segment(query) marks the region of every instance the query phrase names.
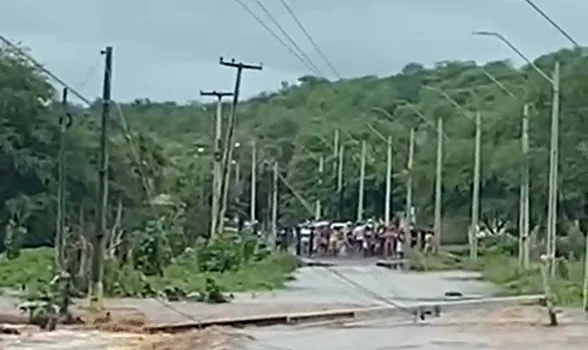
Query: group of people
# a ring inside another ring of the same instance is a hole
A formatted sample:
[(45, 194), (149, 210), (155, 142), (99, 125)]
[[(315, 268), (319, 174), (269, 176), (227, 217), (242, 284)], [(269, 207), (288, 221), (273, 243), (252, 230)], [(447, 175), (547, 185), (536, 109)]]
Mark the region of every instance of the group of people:
[(279, 241), (289, 241), (295, 243), (297, 254), (309, 256), (315, 255), (328, 256), (353, 256), (394, 258), (403, 259), (407, 249), (419, 249), (425, 251), (432, 250), (433, 231), (417, 227), (406, 220), (396, 217), (387, 225), (381, 220), (377, 221), (372, 219), (362, 222), (355, 223), (349, 222), (336, 222), (328, 221), (312, 222), (308, 221), (298, 225), (291, 230), (283, 230)]

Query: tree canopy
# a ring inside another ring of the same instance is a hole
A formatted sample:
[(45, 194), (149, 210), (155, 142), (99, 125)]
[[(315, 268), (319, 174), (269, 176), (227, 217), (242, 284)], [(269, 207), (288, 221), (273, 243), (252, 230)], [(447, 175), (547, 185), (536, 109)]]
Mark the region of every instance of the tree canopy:
[[(333, 146), (334, 133), (337, 128), (345, 145), (343, 216), (353, 220), (356, 209), (359, 167), (359, 141), (366, 140), (368, 144), (366, 191), (366, 216), (383, 216), (386, 155), (386, 144), (380, 137), (393, 136), (394, 154), (393, 208), (401, 211), (404, 206), (409, 128), (416, 127), (416, 150), (413, 170), (415, 205), (419, 222), (430, 224), (433, 210), (436, 147), (435, 120), (440, 117), (445, 121), (443, 203), (444, 220), (458, 232), (452, 239), (465, 241), (465, 232), (459, 224), (470, 212), (473, 166), (474, 124), (470, 118), (473, 111), (482, 112), (482, 181), (481, 207), (483, 219), (508, 221), (516, 225), (522, 157), (520, 143), (521, 115), (525, 102), (533, 105), (530, 123), (531, 213), (533, 224), (542, 224), (546, 212), (551, 103), (551, 85), (530, 67), (516, 68), (507, 61), (492, 62), (481, 66), (471, 61), (446, 61), (429, 67), (409, 62), (400, 73), (386, 77), (370, 76), (333, 82), (310, 76), (301, 77), (296, 87), (284, 83), (279, 91), (263, 93), (238, 105), (236, 139), (241, 144), (235, 156), (240, 167), (241, 181), (232, 188), (230, 213), (248, 214), (251, 142), (255, 139), (259, 150), (258, 218), (267, 218), (271, 177), (268, 162), (275, 159), (286, 182), (280, 184), (279, 214), (281, 222), (286, 223), (311, 216), (292, 189), (307, 201), (322, 200), (327, 214), (335, 216), (337, 203)], [(185, 209), (185, 233), (191, 237), (206, 234), (209, 220), (214, 105), (210, 103), (179, 104), (138, 99), (130, 103), (115, 104), (111, 115), (112, 131), (110, 139), (110, 225), (114, 222), (120, 202), (124, 207), (122, 226), (129, 231), (139, 229), (152, 214), (149, 202), (162, 196)], [(4, 49), (0, 54), (0, 159), (2, 163), (0, 189), (0, 220), (5, 224), (11, 219), (26, 229), (25, 243), (31, 245), (51, 245), (55, 234), (57, 186), (57, 157), (59, 150), (59, 117), (65, 113), (56, 90), (44, 75), (20, 57)], [(588, 184), (587, 144), (584, 137), (588, 131), (588, 125), (584, 120), (588, 95), (588, 59), (575, 51), (564, 50), (539, 57), (534, 64), (549, 74), (556, 60), (561, 61), (560, 184), (560, 221), (573, 220), (582, 215)], [(82, 232), (92, 232), (96, 205), (99, 108), (68, 107), (74, 117), (73, 126), (66, 131), (67, 204), (66, 209), (67, 226)], [(326, 159), (323, 186), (318, 186), (318, 159), (321, 155)], [(425, 86), (442, 89), (462, 106), (458, 109), (439, 93)], [(490, 74), (516, 96), (510, 96), (485, 73)], [(391, 118), (373, 108), (386, 110)]]

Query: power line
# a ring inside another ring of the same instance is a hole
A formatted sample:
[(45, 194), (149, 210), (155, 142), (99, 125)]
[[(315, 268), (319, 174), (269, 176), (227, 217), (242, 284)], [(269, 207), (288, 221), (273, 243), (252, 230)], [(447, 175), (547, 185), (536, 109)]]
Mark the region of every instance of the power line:
[(0, 33), (0, 40), (13, 50), (19, 55), (23, 57), (44, 73), (62, 86), (64, 87), (76, 97), (82, 101), (90, 107), (92, 107), (92, 102), (87, 98), (80, 93), (74, 88), (70, 85), (58, 77), (40, 63), (34, 58), (22, 49), (17, 45), (13, 43)]
[(261, 0), (254, 0), (262, 10), (283, 35), (301, 55), (309, 64), (309, 65), (313, 67), (313, 71), (320, 74), (320, 70), (312, 61), (304, 51), (300, 47), (296, 42), (288, 33), (284, 28), (263, 3)]
[(313, 38), (309, 32), (302, 23), (297, 16), (292, 8), (287, 2), (286, 0), (280, 0), (280, 1), (290, 15), (294, 20), (310, 42), (327, 65), (333, 72), (338, 79), (342, 79), (341, 75), (338, 72), (336, 68), (332, 65), (330, 61)]
[[(305, 66), (310, 70), (314, 72), (315, 70), (299, 53), (290, 46), (278, 35), (258, 16), (241, 0), (234, 0), (247, 12), (262, 26), (283, 46), (301, 62)], [(314, 73), (318, 75), (318, 72)]]

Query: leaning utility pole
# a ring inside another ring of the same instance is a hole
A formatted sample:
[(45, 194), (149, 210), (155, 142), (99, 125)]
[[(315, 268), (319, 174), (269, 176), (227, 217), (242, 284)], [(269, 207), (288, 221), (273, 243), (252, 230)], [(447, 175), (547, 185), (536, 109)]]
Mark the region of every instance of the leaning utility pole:
[(388, 227), (390, 223), (391, 213), (390, 214), (391, 208), (391, 203), (392, 181), (392, 163), (393, 161), (392, 136), (389, 136), (387, 140), (387, 154), (386, 177), (385, 201), (384, 212), (385, 210), (384, 216), (385, 226)]
[(559, 121), (560, 87), (560, 63), (556, 62), (554, 68), (553, 79), (552, 77), (553, 94), (551, 124), (550, 164), (548, 202), (548, 228), (547, 232), (548, 236), (547, 244), (548, 244), (547, 250), (548, 254), (551, 277), (555, 277), (555, 266), (556, 246), (557, 234), (556, 230), (557, 220), (558, 178)]
[(255, 227), (256, 223), (256, 199), (257, 191), (256, 187), (257, 179), (257, 146), (254, 138), (251, 145), (252, 150), (251, 151), (251, 166), (250, 201), (250, 221), (253, 229)]
[(530, 221), (529, 214), (530, 210), (529, 197), (529, 162), (528, 158), (529, 148), (529, 122), (530, 106), (527, 102), (523, 108), (523, 112), (521, 136), (521, 145), (523, 161), (523, 167), (521, 176), (520, 203), (520, 225), (519, 262), (521, 267), (527, 270), (530, 266), (530, 244), (529, 239)]
[(408, 177), (406, 187), (406, 211), (405, 215), (409, 224), (414, 224), (412, 216), (412, 208), (413, 186), (413, 169), (414, 159), (415, 137), (415, 129), (411, 127), (409, 137), (409, 146), (407, 167)]
[(337, 195), (338, 201), (337, 205), (338, 219), (340, 220), (342, 219), (343, 195), (343, 174), (344, 150), (344, 146), (345, 145), (341, 144), (338, 154), (337, 177)]
[(234, 130), (236, 123), (236, 111), (239, 97), (242, 74), (244, 69), (255, 70), (262, 70), (262, 65), (253, 65), (237, 62), (233, 59), (230, 61), (225, 61), (222, 56), (219, 61), (220, 65), (235, 68), (237, 69), (231, 112), (228, 119), (228, 126), (224, 144), (222, 160), (223, 179), (221, 185), (221, 205), (219, 211), (219, 215), (217, 219), (219, 224), (219, 231), (222, 231), (224, 224), (224, 218), (227, 209), (228, 195), (228, 191), (230, 180), (230, 163), (232, 159), (234, 142), (233, 139)]
[(315, 207), (315, 220), (317, 221), (321, 219), (322, 210), (321, 205), (320, 195), (322, 194), (323, 188), (323, 184), (324, 162), (324, 157), (320, 155), (318, 165), (318, 180), (319, 196), (317, 196)]
[(439, 253), (441, 245), (442, 223), (441, 220), (442, 207), (442, 174), (443, 152), (443, 118), (438, 116), (437, 123), (437, 144), (436, 169), (435, 192), (434, 222), (434, 230), (436, 250)]
[(212, 91), (208, 92), (204, 91), (200, 91), (200, 96), (213, 96), (217, 98), (215, 121), (214, 150), (213, 157), (214, 162), (213, 165), (213, 178), (212, 201), (211, 209), (210, 238), (214, 239), (217, 233), (217, 220), (219, 212), (221, 193), (222, 167), (221, 163), (223, 146), (222, 143), (222, 99), (225, 97), (232, 96), (233, 92), (222, 92)]
[(273, 167), (273, 179), (272, 202), (272, 211), (271, 215), (272, 227), (272, 236), (271, 245), (275, 250), (275, 246), (277, 235), (277, 231), (278, 231), (277, 227), (278, 209), (278, 187), (279, 175), (278, 162), (274, 160)]
[(470, 236), (471, 241), (470, 254), (470, 259), (476, 262), (478, 254), (478, 237), (477, 237), (479, 225), (480, 201), (480, 196), (481, 148), (481, 112), (477, 111), (475, 115), (475, 136), (474, 159), (474, 176), (473, 183), (472, 206)]
[(101, 129), (100, 142), (100, 161), (98, 170), (99, 180), (99, 188), (97, 206), (97, 218), (96, 231), (93, 236), (92, 245), (92, 267), (89, 292), (90, 302), (91, 307), (98, 309), (102, 309), (103, 305), (103, 290), (105, 241), (107, 226), (108, 186), (108, 128), (110, 115), (111, 92), (113, 49), (111, 46), (107, 46), (101, 53), (105, 55), (105, 66), (103, 83), (102, 104)]
[(365, 140), (362, 140), (361, 145), (361, 151), (360, 170), (359, 187), (358, 196), (357, 217), (357, 221), (360, 222), (363, 220), (364, 204), (364, 197), (365, 175), (366, 158), (367, 152), (367, 145)]

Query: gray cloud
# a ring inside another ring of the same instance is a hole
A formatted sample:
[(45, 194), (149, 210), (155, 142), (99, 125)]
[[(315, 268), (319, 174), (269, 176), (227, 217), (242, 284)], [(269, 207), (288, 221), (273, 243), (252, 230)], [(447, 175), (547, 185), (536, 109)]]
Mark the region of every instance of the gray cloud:
[[(171, 100), (184, 101), (198, 99), (199, 89), (231, 89), (235, 71), (218, 66), (218, 56), (232, 57), (252, 63), (264, 62), (264, 72), (247, 72), (243, 81), (243, 91), (246, 96), (277, 88), (283, 80), (293, 81), (298, 77), (310, 72), (273, 38), (233, 0), (202, 1), (198, 0), (105, 0), (98, 2), (87, 0), (1, 0), (0, 5), (0, 18), (3, 34), (30, 47), (34, 55), (56, 73), (91, 97), (97, 96), (100, 90), (100, 49), (109, 43), (115, 47), (115, 81), (114, 94), (117, 99), (128, 100), (138, 97), (149, 97), (155, 100)], [(484, 61), (512, 58), (517, 63), (522, 62), (496, 40), (472, 37), (470, 33), (475, 29), (499, 30), (532, 58), (570, 44), (521, 0), (289, 0), (290, 4), (326, 54), (344, 77), (394, 74), (410, 61), (428, 64), (444, 60), (465, 59)], [(588, 12), (588, 2), (584, 0), (535, 0), (539, 5), (580, 41), (588, 41), (588, 26), (581, 16)], [(263, 0), (266, 5), (324, 73), (331, 73), (277, 0)], [(265, 20), (264, 14), (252, 0), (243, 0)], [(89, 71), (94, 73), (83, 86)]]

